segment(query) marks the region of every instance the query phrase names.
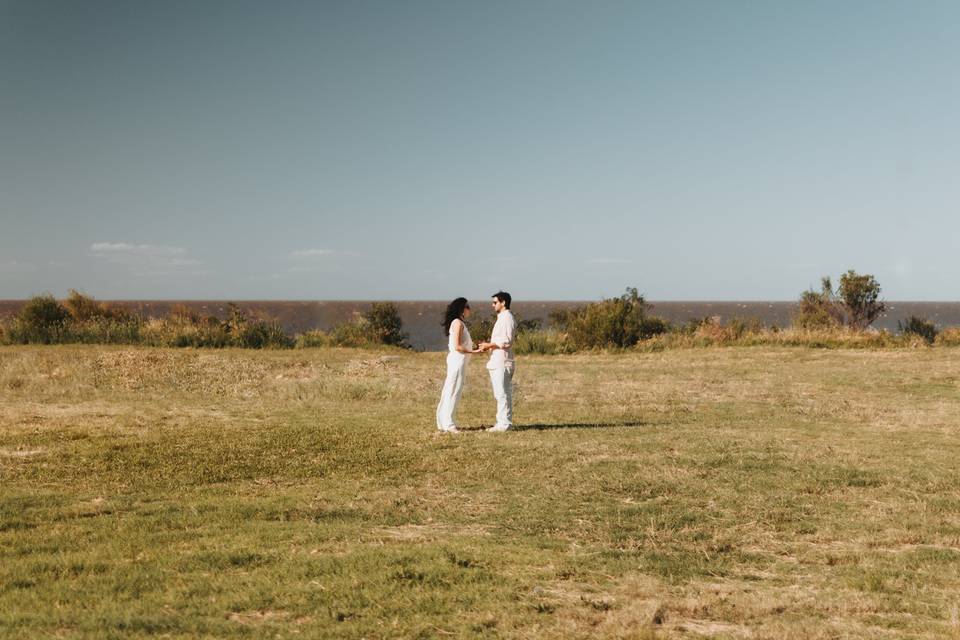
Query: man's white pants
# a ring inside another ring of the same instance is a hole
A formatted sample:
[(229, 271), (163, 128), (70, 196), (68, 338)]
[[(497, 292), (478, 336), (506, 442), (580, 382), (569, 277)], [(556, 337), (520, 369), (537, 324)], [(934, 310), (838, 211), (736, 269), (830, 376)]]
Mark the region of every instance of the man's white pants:
[(438, 430), (446, 430), (455, 427), (454, 414), (464, 386), (467, 366), (467, 359), (464, 354), (457, 352), (449, 352), (447, 358), (447, 373), (436, 413)]
[(512, 379), (514, 370), (511, 366), (510, 368), (504, 368), (488, 369), (490, 376), (493, 390), (493, 394), (497, 402), (497, 410), (496, 423), (495, 427), (502, 428), (510, 428), (512, 425)]

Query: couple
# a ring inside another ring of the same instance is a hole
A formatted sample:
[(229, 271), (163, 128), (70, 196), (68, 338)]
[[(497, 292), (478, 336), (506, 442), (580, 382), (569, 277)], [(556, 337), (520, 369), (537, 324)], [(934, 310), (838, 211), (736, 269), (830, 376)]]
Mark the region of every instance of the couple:
[(512, 347), (516, 326), (514, 318), (510, 311), (511, 297), (509, 293), (501, 291), (493, 295), (491, 304), (497, 316), (489, 342), (483, 342), (475, 346), (465, 323), (471, 312), (468, 302), (465, 298), (457, 298), (448, 305), (443, 324), (445, 333), (448, 337), (447, 373), (437, 410), (437, 427), (441, 432), (452, 433), (459, 432), (454, 420), (454, 414), (463, 389), (469, 355), (491, 351), (487, 366), (497, 404), (497, 423), (486, 431), (500, 432), (512, 429), (512, 381), (514, 370), (514, 357)]

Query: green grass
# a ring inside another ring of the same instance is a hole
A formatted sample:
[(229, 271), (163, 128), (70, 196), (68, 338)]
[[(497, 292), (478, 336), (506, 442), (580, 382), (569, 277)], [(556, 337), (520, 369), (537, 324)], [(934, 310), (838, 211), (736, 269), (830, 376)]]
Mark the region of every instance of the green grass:
[(960, 438), (960, 371), (954, 349), (832, 351), (782, 347), (682, 349), (654, 353), (524, 356), (517, 365), (516, 433), (489, 434), (476, 429), (493, 421), (494, 408), (482, 359), (472, 361), (456, 436), (435, 434), (434, 411), (443, 377), (443, 354), (333, 349), (282, 351), (152, 349), (133, 347), (0, 347), (0, 638), (380, 638), (697, 638), (960, 638)]

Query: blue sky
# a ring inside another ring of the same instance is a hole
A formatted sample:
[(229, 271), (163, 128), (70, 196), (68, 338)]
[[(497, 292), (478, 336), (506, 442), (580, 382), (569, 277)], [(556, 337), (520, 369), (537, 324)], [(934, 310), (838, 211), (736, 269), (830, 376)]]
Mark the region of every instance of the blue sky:
[(849, 268), (876, 275), (887, 299), (960, 300), (960, 2), (684, 2), (458, 2), (0, 1), (0, 299), (78, 288), (100, 298), (446, 299), (459, 295), (482, 298), (501, 287), (524, 299), (596, 299), (635, 285), (651, 299), (795, 299), (802, 290)]

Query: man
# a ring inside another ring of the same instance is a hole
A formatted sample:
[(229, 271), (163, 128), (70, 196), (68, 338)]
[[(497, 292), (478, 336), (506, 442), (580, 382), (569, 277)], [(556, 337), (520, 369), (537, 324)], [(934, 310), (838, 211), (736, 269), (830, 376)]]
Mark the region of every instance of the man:
[(503, 290), (492, 295), (492, 307), (497, 314), (497, 318), (491, 334), (490, 342), (482, 342), (479, 349), (492, 351), (487, 366), (491, 380), (494, 396), (497, 402), (497, 415), (496, 424), (486, 430), (494, 432), (502, 432), (512, 429), (512, 379), (514, 372), (514, 356), (512, 347), (516, 329), (516, 322), (510, 310), (511, 295)]

